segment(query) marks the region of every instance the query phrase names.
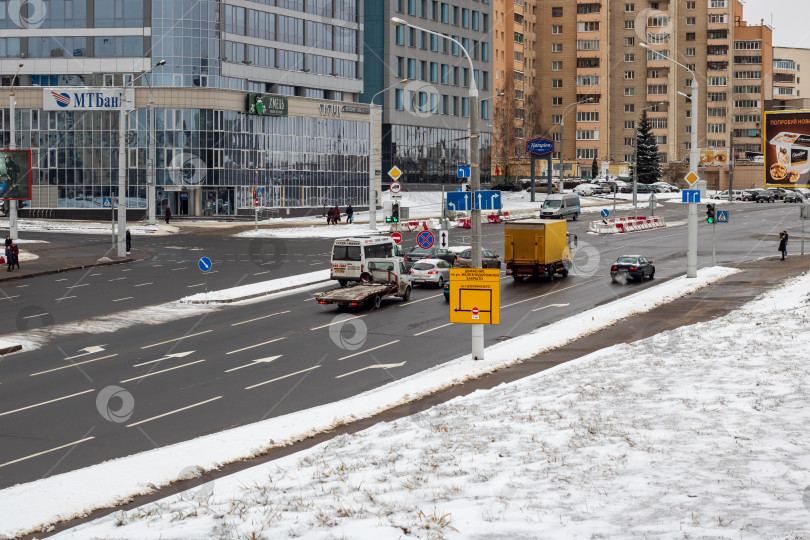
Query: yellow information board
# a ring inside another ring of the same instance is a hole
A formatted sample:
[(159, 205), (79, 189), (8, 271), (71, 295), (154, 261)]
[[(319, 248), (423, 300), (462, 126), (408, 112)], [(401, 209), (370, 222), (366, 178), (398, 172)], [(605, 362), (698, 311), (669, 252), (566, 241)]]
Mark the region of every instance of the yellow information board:
[(450, 323), (480, 324), (499, 324), (500, 286), (500, 269), (474, 269), (450, 269)]

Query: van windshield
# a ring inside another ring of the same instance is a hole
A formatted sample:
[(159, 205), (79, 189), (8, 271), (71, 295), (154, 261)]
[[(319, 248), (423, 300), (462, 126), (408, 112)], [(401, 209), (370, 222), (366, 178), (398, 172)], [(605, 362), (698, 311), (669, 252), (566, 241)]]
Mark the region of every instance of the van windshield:
[(561, 200), (545, 200), (542, 206), (542, 208), (557, 208), (561, 207)]
[(336, 245), (333, 249), (332, 259), (336, 261), (361, 261), (361, 255), (360, 246)]

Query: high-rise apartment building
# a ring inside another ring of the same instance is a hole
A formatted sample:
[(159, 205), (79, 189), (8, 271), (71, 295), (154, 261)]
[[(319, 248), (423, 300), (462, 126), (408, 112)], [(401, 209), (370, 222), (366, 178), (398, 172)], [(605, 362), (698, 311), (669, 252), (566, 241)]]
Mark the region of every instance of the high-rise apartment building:
[(774, 80), (773, 99), (786, 100), (801, 98), (810, 98), (810, 76), (802, 77), (802, 64), (806, 72), (810, 71), (810, 49), (804, 48), (773, 47), (774, 63)]
[[(122, 87), (162, 59), (167, 63), (134, 83), (134, 110), (126, 116), (127, 196), (133, 219), (141, 218), (147, 205), (147, 184), (155, 181), (159, 213), (167, 204), (176, 215), (229, 214), (254, 206), (254, 187), (261, 206), (302, 210), (325, 205), (368, 204), (369, 107), (356, 103), (363, 89), (362, 70), (363, 57), (362, 0), (30, 0), (26, 2), (3, 2), (0, 24), (0, 85), (7, 87), (21, 63), (16, 83), (16, 147), (32, 149), (33, 208), (55, 209), (54, 215), (102, 208), (102, 199), (118, 196), (118, 102), (113, 98), (107, 106), (81, 97), (90, 91), (120, 98)], [(155, 125), (154, 167), (150, 166), (150, 127), (147, 105), (154, 99)], [(2, 115), (3, 145), (9, 147), (9, 108)], [(1, 95), (0, 106), (8, 107), (7, 93)]]
[[(490, 176), (490, 162), (493, 76), (492, 71), (492, 0), (366, 0), (364, 14), (365, 35), (364, 88), (361, 101), (366, 102), (382, 91), (374, 103), (383, 105), (382, 146), (382, 175), (396, 165), (402, 172), (406, 182), (437, 183), (458, 182), (456, 165), (469, 165), (470, 82), (475, 79), (480, 98), (479, 139), (481, 150), (481, 180), (487, 182)], [(391, 17), (401, 18), (414, 26), (391, 25)], [(472, 65), (462, 50), (462, 46), (469, 53)], [(451, 37), (457, 44), (441, 36)], [(409, 81), (397, 85), (403, 78)]]

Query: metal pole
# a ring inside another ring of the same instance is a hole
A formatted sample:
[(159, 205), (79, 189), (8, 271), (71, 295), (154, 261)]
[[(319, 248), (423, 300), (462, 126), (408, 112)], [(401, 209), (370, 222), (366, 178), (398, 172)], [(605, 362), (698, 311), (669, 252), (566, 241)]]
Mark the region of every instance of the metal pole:
[(370, 120), (369, 143), (369, 198), (369, 229), (377, 231), (376, 214), (376, 184), (374, 158), (374, 142), (375, 116), (375, 107), (372, 99), (370, 106)]
[[(730, 144), (731, 156), (729, 162), (729, 174), (728, 197), (728, 201), (731, 202), (733, 201), (733, 184), (734, 166), (736, 154), (734, 150), (734, 127), (732, 122), (731, 128), (730, 137)], [(732, 115), (732, 120), (733, 122), (733, 113)]]
[(121, 101), (119, 109), (119, 127), (118, 192), (118, 207), (117, 256), (122, 258), (126, 256), (125, 236), (126, 224), (126, 211), (127, 207), (126, 198), (126, 153), (125, 136), (126, 132), (125, 128), (126, 118), (125, 101), (126, 85), (123, 84), (120, 99)]
[[(564, 123), (565, 113), (568, 107), (566, 107), (563, 112), (561, 119), (561, 129), (560, 152), (560, 179), (562, 184), (564, 164)], [(548, 181), (547, 194), (552, 194), (552, 180), (553, 176), (549, 170)]]
[(805, 220), (801, 218), (801, 255), (803, 256), (805, 253), (804, 224)]
[[(687, 263), (687, 269), (686, 278), (697, 278), (697, 251), (698, 247), (697, 236), (697, 203), (689, 203), (687, 224), (688, 228)], [(690, 172), (697, 174), (697, 169), (699, 160), (697, 131), (698, 127), (698, 81), (693, 71), (692, 73), (691, 98), (692, 102), (691, 123)]]
[[(470, 120), (469, 124), (470, 130), (469, 146), (470, 150), (471, 180), (471, 187), (473, 194), (481, 189), (480, 178), (480, 139), (478, 127), (479, 106), (478, 91), (474, 78), (474, 74), (471, 64), (470, 77)], [(472, 268), (482, 268), (481, 223), (481, 211), (474, 199), (474, 208), (471, 213), (472, 220), (471, 227), (472, 240), (471, 244), (472, 252)], [(480, 324), (473, 324), (471, 329), (472, 353), (473, 360), (484, 360), (484, 326)]]
[[(10, 115), (10, 140), (9, 147), (12, 151), (16, 149), (16, 98), (14, 90), (12, 88), (9, 95)], [(12, 199), (8, 199), (9, 205), (9, 214), (10, 234), (11, 238), (15, 241), (19, 239), (18, 228), (18, 223), (17, 200)]]
[[(530, 160), (531, 183), (530, 184), (530, 201), (535, 203), (535, 156), (536, 155), (532, 154)], [(548, 160), (549, 168), (551, 165), (551, 159)], [(550, 179), (550, 173), (549, 176)]]
[(633, 195), (634, 217), (638, 217), (637, 198), (637, 186), (638, 182), (637, 173), (638, 144), (638, 136), (636, 136), (635, 141), (634, 163), (633, 172)]
[(156, 223), (156, 204), (155, 173), (156, 137), (155, 114), (155, 102), (153, 97), (150, 93), (150, 98), (148, 103), (150, 132), (149, 133), (148, 161), (147, 170), (147, 195), (148, 217), (148, 224), (154, 226)]
[(716, 222), (712, 224), (712, 266), (716, 266)]

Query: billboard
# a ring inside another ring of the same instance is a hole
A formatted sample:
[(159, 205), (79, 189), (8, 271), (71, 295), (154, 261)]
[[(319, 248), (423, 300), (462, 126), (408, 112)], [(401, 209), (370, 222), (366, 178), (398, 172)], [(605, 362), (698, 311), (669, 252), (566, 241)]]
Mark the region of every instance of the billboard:
[(19, 200), (31, 200), (31, 150), (0, 150), (0, 199)]
[(729, 160), (729, 152), (728, 148), (701, 148), (699, 151), (699, 167), (723, 167), (728, 166)]
[(122, 107), (122, 98), (126, 97), (123, 103), (127, 110), (131, 110), (134, 102), (134, 89), (130, 87), (126, 89), (126, 94), (123, 93), (121, 88), (111, 87), (100, 87), (96, 88), (84, 87), (66, 87), (62, 88), (52, 87), (45, 87), (43, 91), (43, 110), (72, 110), (92, 111), (99, 110), (117, 111)]
[(763, 132), (763, 144), (765, 159), (765, 165), (764, 170), (766, 187), (807, 187), (810, 180), (810, 111), (765, 111), (765, 128)]

